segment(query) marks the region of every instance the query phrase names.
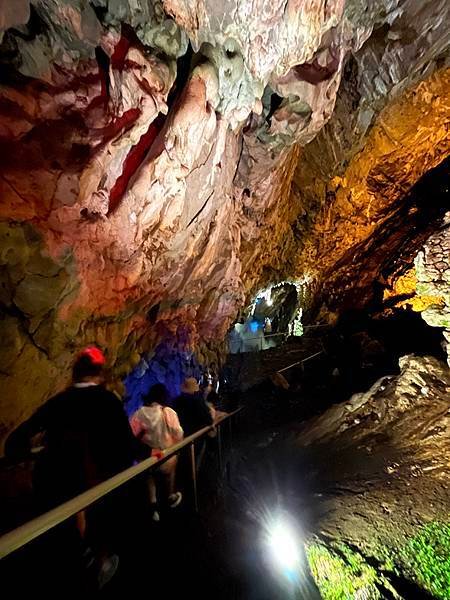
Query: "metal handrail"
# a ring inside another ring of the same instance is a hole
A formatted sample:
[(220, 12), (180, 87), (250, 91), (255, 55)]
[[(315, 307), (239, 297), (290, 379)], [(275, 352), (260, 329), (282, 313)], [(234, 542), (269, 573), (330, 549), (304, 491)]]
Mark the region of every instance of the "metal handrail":
[(264, 339), (269, 337), (282, 336), (286, 336), (289, 334), (285, 333), (275, 333), (273, 334), (263, 334), (263, 336), (248, 338), (247, 338), (243, 341), (257, 340)]
[[(264, 335), (257, 337), (247, 338), (243, 341), (259, 340), (262, 340), (271, 337), (279, 336), (290, 337), (290, 334), (287, 332), (278, 332), (280, 333), (266, 334), (262, 334)], [(303, 329), (307, 329), (325, 327), (329, 327), (329, 325), (327, 324), (317, 324), (313, 325), (302, 325)]]
[(194, 442), (202, 437), (226, 420), (232, 417), (242, 410), (242, 407), (218, 418), (214, 424), (201, 429), (168, 449), (162, 450), (158, 457), (151, 457), (140, 462), (119, 473), (49, 511), (29, 521), (15, 529), (3, 535), (0, 539), (0, 559), (7, 556), (81, 511), (109, 493), (144, 472), (157, 466), (189, 445), (193, 446)]
[[(290, 334), (286, 331), (285, 332), (281, 332), (268, 334), (264, 334), (264, 335), (259, 337), (247, 338), (247, 340), (252, 340), (261, 339), (261, 337), (267, 338), (270, 337), (281, 336), (285, 336), (289, 337)], [(317, 328), (326, 327), (330, 327), (330, 325), (326, 324), (314, 324), (312, 325), (302, 325), (302, 328), (305, 329)]]
[(306, 362), (311, 359), (324, 353), (323, 349), (305, 358), (283, 368), (277, 371), (277, 373), (281, 373), (295, 366), (303, 363)]

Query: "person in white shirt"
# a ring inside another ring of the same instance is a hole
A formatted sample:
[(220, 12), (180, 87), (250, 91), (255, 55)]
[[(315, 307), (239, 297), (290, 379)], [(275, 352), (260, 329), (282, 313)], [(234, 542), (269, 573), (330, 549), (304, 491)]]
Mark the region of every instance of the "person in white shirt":
[[(151, 449), (151, 455), (157, 457), (161, 455), (161, 451), (171, 447), (183, 439), (183, 431), (176, 412), (168, 406), (168, 393), (166, 387), (162, 384), (154, 384), (144, 399), (144, 405), (133, 414), (130, 420), (131, 429), (136, 437)], [(179, 505), (182, 499), (182, 493), (175, 490), (176, 478), (177, 456), (172, 456), (159, 467), (156, 473), (162, 477), (169, 507), (174, 508)], [(152, 517), (154, 521), (159, 521), (158, 503), (155, 476), (151, 475), (148, 481), (149, 492), (152, 509)]]

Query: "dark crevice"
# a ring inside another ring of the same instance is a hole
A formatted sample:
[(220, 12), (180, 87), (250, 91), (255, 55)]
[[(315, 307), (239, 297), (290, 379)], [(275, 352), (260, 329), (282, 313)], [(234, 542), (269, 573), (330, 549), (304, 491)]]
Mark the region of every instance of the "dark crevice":
[(415, 294), (416, 293), (403, 293), (405, 294), (400, 294), (387, 299), (384, 301), (384, 305), (386, 308), (395, 307), (397, 304), (406, 300), (414, 298)]
[(345, 82), (345, 91), (348, 96), (351, 103), (351, 108), (355, 111), (357, 111), (361, 97), (358, 87), (358, 64), (355, 58), (351, 54), (344, 66), (343, 71), (343, 78)]
[(330, 47), (329, 51), (331, 56), (331, 58), (325, 66), (320, 65), (317, 59), (315, 59), (310, 63), (306, 63), (295, 66), (293, 70), (298, 78), (307, 82), (313, 85), (316, 85), (331, 78), (336, 72), (339, 66), (339, 55), (335, 48)]
[(147, 320), (153, 325), (156, 321), (160, 307), (160, 303), (155, 304), (157, 305), (152, 306), (149, 310), (147, 314)]
[(278, 109), (282, 102), (284, 98), (281, 96), (274, 92), (271, 96), (270, 101), (270, 106), (269, 111), (266, 118), (267, 122), (270, 122), (271, 118), (277, 109)]
[(94, 211), (90, 211), (87, 207), (85, 207), (80, 210), (80, 218), (85, 221), (93, 223), (102, 218), (102, 214)]
[(95, 3), (91, 3), (91, 6), (94, 11), (96, 15), (98, 20), (102, 23), (104, 23), (107, 15), (108, 13), (108, 8), (105, 6), (101, 6), (94, 2)]
[(195, 57), (191, 43), (189, 42), (186, 53), (177, 60), (177, 77), (169, 95), (168, 104), (172, 105), (177, 96), (181, 93), (187, 83), (191, 73), (193, 61)]
[(194, 222), (204, 209), (206, 206), (209, 200), (212, 196), (214, 193), (214, 191), (210, 193), (210, 194), (205, 201), (201, 207), (197, 212), (192, 218), (189, 222), (186, 228), (190, 228), (188, 227)]
[(402, 598), (420, 600), (431, 600), (435, 597), (413, 582), (392, 572), (380, 571), (390, 582), (392, 586)]
[(17, 42), (13, 34), (8, 30), (4, 35), (3, 41), (0, 46), (0, 83), (4, 85), (9, 85), (14, 86), (28, 81), (28, 78), (22, 75), (18, 70), (21, 65), (21, 57), (18, 50)]
[(31, 41), (39, 35), (43, 33), (48, 29), (45, 23), (39, 15), (32, 3), (30, 3), (30, 17), (27, 24), (27, 34), (15, 28), (11, 28), (10, 30), (16, 36), (26, 41)]
[(242, 134), (240, 137), (240, 145), (239, 154), (238, 158), (236, 162), (236, 167), (233, 176), (233, 180), (232, 178), (233, 183), (236, 183), (236, 179), (238, 175), (240, 172), (240, 168), (243, 155), (244, 151), (244, 137)]
[(21, 74), (19, 70), (22, 64), (22, 58), (19, 51), (16, 37), (28, 42), (35, 40), (37, 36), (44, 33), (47, 29), (46, 25), (39, 15), (34, 6), (30, 3), (30, 17), (26, 27), (27, 31), (22, 31), (15, 28), (11, 28), (6, 31), (0, 46), (0, 83), (14, 86), (27, 83), (31, 78)]
[(110, 58), (103, 49), (99, 45), (95, 49), (95, 54), (97, 62), (99, 66), (99, 70), (102, 76), (102, 84), (104, 82), (105, 90), (102, 89), (102, 93), (104, 91), (106, 98), (109, 98), (110, 90), (110, 80), (109, 76), (110, 62)]

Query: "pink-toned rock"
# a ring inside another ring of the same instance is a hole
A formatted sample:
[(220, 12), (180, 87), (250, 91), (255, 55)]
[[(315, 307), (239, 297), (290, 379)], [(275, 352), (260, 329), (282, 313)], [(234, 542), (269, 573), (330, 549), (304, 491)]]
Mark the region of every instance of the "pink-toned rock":
[[(316, 138), (332, 118), (336, 100), (350, 89), (355, 106), (348, 129), (341, 125), (320, 147), (332, 171), (346, 141), (349, 156), (364, 144), (365, 135), (384, 104), (435, 70), (434, 59), (443, 53), (446, 3), (378, 3), (313, 0), (216, 2), (212, 0), (108, 3), (104, 11), (94, 11), (94, 3), (68, 0), (61, 2), (34, 2), (35, 20), (28, 22), (29, 2), (18, 2), (15, 15), (3, 2), (0, 6), (5, 31), (0, 59), (5, 74), (0, 89), (0, 215), (6, 230), (0, 237), (3, 306), (10, 311), (4, 321), (16, 357), (1, 378), (8, 399), (2, 435), (63, 383), (72, 355), (81, 344), (96, 342), (108, 347), (115, 376), (122, 376), (164, 337), (199, 350), (203, 344), (218, 345), (248, 297), (260, 287), (287, 277), (304, 276), (302, 265), (321, 254), (322, 236), (311, 235), (311, 248), (299, 237), (296, 223), (301, 215), (327, 214), (326, 202), (302, 205), (292, 183), (305, 144)], [(348, 199), (352, 214), (344, 227), (368, 211), (365, 196)], [(379, 172), (367, 176), (369, 186), (386, 189), (386, 197), (393, 198), (390, 179)], [(350, 244), (339, 226), (333, 243), (342, 257)], [(351, 53), (359, 71), (356, 83), (346, 78), (345, 66)], [(401, 189), (406, 192), (418, 176), (417, 168), (405, 174)], [(316, 173), (322, 190), (333, 174), (322, 175), (322, 164)], [(37, 365), (24, 383), (25, 360)], [(434, 111), (440, 99), (430, 95), (426, 104)], [(385, 29), (391, 31), (391, 38), (381, 39)], [(365, 222), (363, 239), (372, 227)], [(41, 31), (33, 30), (37, 18)], [(156, 307), (153, 320), (147, 315)]]

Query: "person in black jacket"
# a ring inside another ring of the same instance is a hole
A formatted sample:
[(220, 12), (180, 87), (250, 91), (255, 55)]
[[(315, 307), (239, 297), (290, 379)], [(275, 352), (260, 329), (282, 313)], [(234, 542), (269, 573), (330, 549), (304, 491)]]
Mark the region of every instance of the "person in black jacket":
[[(132, 465), (135, 456), (136, 443), (120, 399), (103, 386), (104, 355), (97, 347), (87, 347), (79, 354), (73, 367), (72, 385), (62, 392), (52, 397), (42, 406), (8, 438), (5, 449), (7, 456), (18, 458), (31, 452), (32, 438), (39, 433), (43, 434), (43, 449), (37, 456), (33, 476), (33, 484), (40, 510), (47, 510), (71, 498)], [(109, 528), (115, 508), (115, 498), (106, 497), (102, 504), (78, 513), (76, 521), (81, 538), (94, 547), (101, 570), (100, 584), (104, 584), (117, 567), (117, 557), (110, 555), (107, 560), (104, 548), (104, 537)]]
[(213, 417), (209, 408), (201, 394), (199, 386), (195, 378), (192, 377), (185, 379), (181, 387), (181, 395), (177, 397), (174, 403), (174, 408), (178, 415), (185, 437), (186, 437), (205, 427), (213, 424)]
[(39, 433), (43, 433), (44, 448), (37, 456), (34, 478), (34, 482), (43, 507), (47, 509), (76, 495), (131, 465), (134, 457), (134, 438), (120, 399), (105, 388), (102, 382), (105, 359), (101, 351), (94, 347), (84, 349), (78, 356), (73, 367), (72, 385), (62, 392), (52, 397), (9, 437), (6, 446), (6, 453), (10, 456), (26, 455), (31, 449), (32, 438)]

